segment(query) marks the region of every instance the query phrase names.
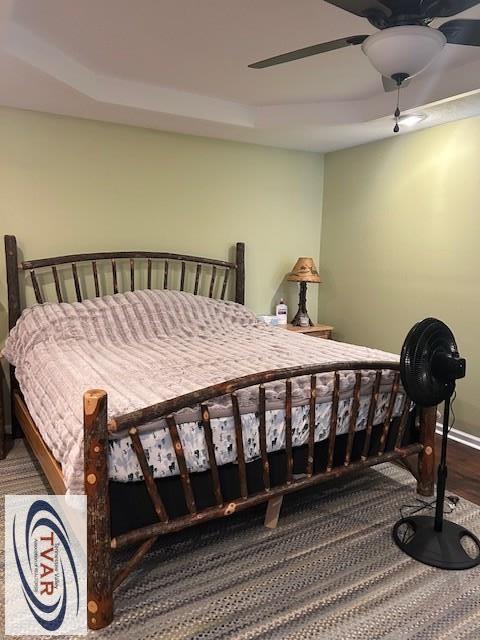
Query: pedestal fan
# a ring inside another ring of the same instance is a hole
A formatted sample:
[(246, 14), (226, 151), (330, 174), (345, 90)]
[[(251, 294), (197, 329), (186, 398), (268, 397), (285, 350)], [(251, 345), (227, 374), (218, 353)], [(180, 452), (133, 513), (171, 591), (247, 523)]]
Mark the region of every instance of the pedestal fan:
[(403, 518), (395, 524), (392, 532), (395, 543), (406, 553), (417, 560), (429, 565), (445, 569), (467, 569), (480, 564), (480, 541), (476, 536), (462, 526), (444, 519), (444, 503), (447, 474), (447, 465), (446, 460), (451, 398), (455, 390), (456, 380), (465, 376), (466, 361), (459, 355), (454, 337), (448, 326), (434, 318), (428, 318), (413, 326), (406, 338), (401, 351), (400, 372), (404, 388), (409, 397), (420, 407), (432, 407), (444, 402), (443, 429), (440, 464), (438, 468), (435, 516), (425, 516), (417, 515)]

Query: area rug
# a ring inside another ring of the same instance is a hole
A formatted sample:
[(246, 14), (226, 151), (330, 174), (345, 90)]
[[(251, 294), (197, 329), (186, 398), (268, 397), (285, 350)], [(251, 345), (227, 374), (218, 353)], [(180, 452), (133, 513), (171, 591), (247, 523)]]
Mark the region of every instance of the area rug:
[[(392, 465), (384, 465), (378, 470), (367, 470), (356, 476), (291, 495), (285, 499), (278, 528), (270, 531), (262, 526), (264, 511), (261, 507), (169, 536), (155, 547), (140, 567), (116, 593), (114, 623), (104, 630), (87, 634), (90, 638), (124, 640), (131, 639), (188, 640), (252, 639), (331, 640), (475, 640), (480, 639), (480, 569), (461, 572), (445, 572), (417, 563), (401, 553), (391, 541), (391, 528), (402, 504), (411, 502), (415, 495), (413, 479), (408, 473)], [(46, 484), (21, 442), (17, 442), (14, 449), (0, 465), (2, 494), (45, 493)], [(480, 508), (462, 499), (451, 518), (480, 534)], [(3, 504), (0, 523), (3, 531)]]

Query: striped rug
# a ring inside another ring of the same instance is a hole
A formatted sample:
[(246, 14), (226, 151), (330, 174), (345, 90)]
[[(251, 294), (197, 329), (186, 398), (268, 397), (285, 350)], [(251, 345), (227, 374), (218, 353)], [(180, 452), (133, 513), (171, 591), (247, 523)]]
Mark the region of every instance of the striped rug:
[[(338, 481), (290, 496), (285, 500), (278, 529), (271, 531), (262, 527), (263, 509), (259, 508), (169, 536), (156, 546), (136, 572), (116, 594), (114, 623), (104, 631), (88, 633), (90, 638), (121, 640), (163, 639), (168, 640), (206, 639), (378, 640), (480, 640), (480, 569), (461, 572), (445, 572), (417, 563), (401, 553), (391, 541), (390, 532), (401, 505), (414, 499), (414, 484), (409, 474), (391, 465), (384, 465), (380, 471), (369, 470), (349, 480)], [(46, 491), (41, 475), (20, 442), (1, 465), (2, 493), (40, 493)], [(480, 508), (462, 499), (451, 518), (480, 534)]]

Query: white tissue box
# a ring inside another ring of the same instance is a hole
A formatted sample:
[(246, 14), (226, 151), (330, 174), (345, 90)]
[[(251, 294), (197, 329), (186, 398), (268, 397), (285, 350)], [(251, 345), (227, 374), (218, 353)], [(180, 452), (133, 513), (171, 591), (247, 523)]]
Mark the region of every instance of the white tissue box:
[(279, 325), (279, 319), (277, 315), (257, 315), (257, 319), (258, 319), (264, 322), (268, 325), (272, 326), (276, 326)]

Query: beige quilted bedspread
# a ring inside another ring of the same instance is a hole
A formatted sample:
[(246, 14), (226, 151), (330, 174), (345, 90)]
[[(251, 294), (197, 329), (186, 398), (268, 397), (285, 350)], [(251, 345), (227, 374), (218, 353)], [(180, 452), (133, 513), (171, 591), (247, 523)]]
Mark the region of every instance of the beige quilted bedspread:
[[(6, 342), (3, 355), (16, 367), (17, 377), (29, 409), (45, 441), (61, 464), (68, 489), (73, 492), (83, 492), (83, 432), (82, 395), (89, 388), (102, 388), (108, 392), (108, 417), (120, 415), (207, 386), (244, 375), (271, 369), (308, 364), (331, 364), (341, 361), (398, 361), (397, 356), (373, 349), (294, 334), (278, 327), (270, 327), (258, 321), (252, 312), (239, 304), (218, 301), (182, 292), (145, 290), (107, 296), (79, 303), (45, 303), (25, 310)], [(283, 397), (284, 383), (272, 383), (267, 389), (267, 406), (273, 406)], [(248, 389), (239, 396), (242, 412), (256, 403), (258, 389)], [(294, 404), (305, 402), (308, 381), (299, 380), (293, 386)], [(318, 376), (318, 396), (328, 396), (332, 388), (332, 375)], [(354, 385), (353, 374), (341, 374), (341, 393), (348, 393)], [(224, 397), (212, 403), (212, 415), (223, 415), (228, 408)], [(366, 370), (363, 389), (367, 389), (372, 374)]]

